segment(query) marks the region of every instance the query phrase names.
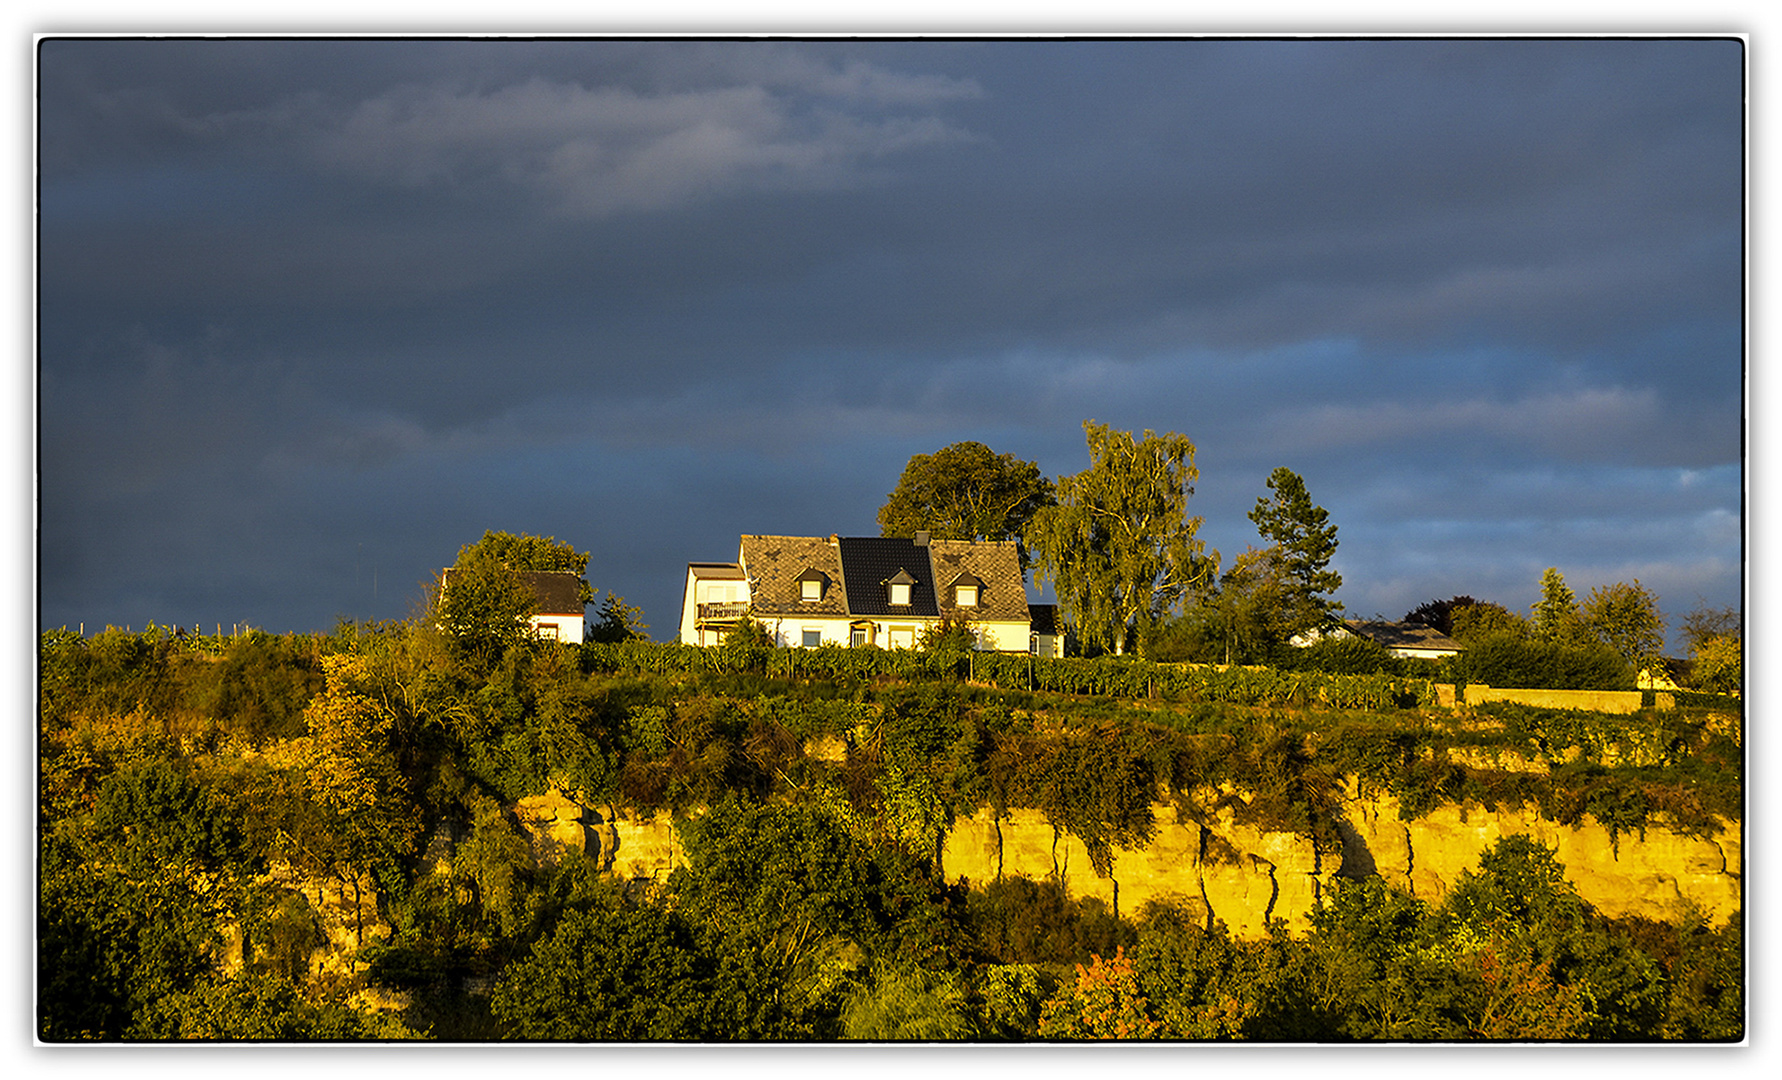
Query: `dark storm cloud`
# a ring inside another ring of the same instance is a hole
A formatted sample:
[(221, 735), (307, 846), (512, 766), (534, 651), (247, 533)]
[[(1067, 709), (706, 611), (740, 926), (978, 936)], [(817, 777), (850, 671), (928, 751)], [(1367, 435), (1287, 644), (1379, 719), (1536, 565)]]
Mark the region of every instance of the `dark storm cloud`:
[(730, 557), (738, 532), (874, 532), (876, 508), (910, 454), (975, 437), (1064, 473), (1084, 466), (1081, 420), (1186, 432), (1199, 444), (1208, 539), (1232, 554), (1256, 538), (1243, 517), (1274, 465), (1296, 468), (1340, 524), (1350, 607), (1531, 589), (1546, 564), (1667, 581), (1666, 609), (1737, 601), (1741, 367), (1743, 54), (1729, 41), (725, 42), (65, 41), (46, 42), (40, 56), (40, 252), (44, 622), (252, 619), (274, 628), (323, 625), (337, 614), (402, 615), (404, 589), (489, 526), (553, 534), (595, 554), (594, 582), (644, 604), (660, 637), (671, 625), (686, 560)]

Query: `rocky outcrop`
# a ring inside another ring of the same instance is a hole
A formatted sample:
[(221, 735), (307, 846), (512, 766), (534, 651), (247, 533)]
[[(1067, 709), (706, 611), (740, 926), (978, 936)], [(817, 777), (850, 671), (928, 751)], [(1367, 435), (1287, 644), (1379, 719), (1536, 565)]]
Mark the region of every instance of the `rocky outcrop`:
[[(1151, 899), (1172, 902), (1223, 923), (1233, 936), (1246, 939), (1265, 937), (1269, 920), (1281, 919), (1293, 934), (1310, 930), (1310, 914), (1337, 878), (1377, 875), (1431, 904), (1439, 903), (1464, 872), (1476, 869), (1480, 855), (1506, 835), (1527, 835), (1552, 848), (1581, 896), (1607, 915), (1673, 920), (1692, 904), (1720, 923), (1742, 906), (1742, 828), (1731, 820), (1710, 840), (1658, 825), (1616, 837), (1588, 817), (1574, 827), (1543, 819), (1534, 806), (1491, 810), (1447, 805), (1410, 820), (1400, 820), (1398, 802), (1388, 794), (1362, 795), (1351, 787), (1338, 819), (1341, 852), (1319, 852), (1307, 837), (1244, 825), (1226, 808), (1201, 821), (1181, 817), (1173, 804), (1154, 805), (1155, 834), (1143, 849), (1116, 849), (1109, 877), (1096, 875), (1083, 842), (1054, 828), (1039, 810), (1015, 809), (999, 819), (988, 809), (954, 822), (943, 848), (944, 875), (980, 887), (1005, 875), (1059, 880), (1072, 898), (1097, 897), (1118, 913), (1132, 915)], [(667, 813), (639, 814), (618, 807), (590, 808), (555, 792), (515, 808), (542, 851), (552, 845), (589, 852), (607, 872), (626, 879), (663, 879), (686, 859), (672, 818)]]
[(1397, 800), (1384, 796), (1348, 799), (1338, 827), (1343, 851), (1326, 857), (1298, 834), (1260, 831), (1234, 821), (1228, 812), (1203, 823), (1179, 819), (1174, 806), (1155, 805), (1156, 833), (1142, 850), (1117, 850), (1107, 879), (1094, 874), (1082, 843), (1057, 834), (1039, 811), (1017, 810), (997, 821), (988, 809), (955, 824), (942, 860), (947, 876), (980, 885), (1004, 875), (1058, 879), (1072, 897), (1094, 897), (1129, 915), (1152, 899), (1172, 901), (1220, 921), (1238, 938), (1264, 937), (1269, 919), (1282, 919), (1291, 933), (1305, 933), (1322, 892), (1337, 878), (1376, 875), (1432, 904), (1439, 902), (1467, 870), (1476, 870), (1480, 855), (1506, 835), (1527, 835), (1553, 848), (1580, 896), (1607, 915), (1674, 920), (1692, 903), (1720, 923), (1741, 907), (1741, 827), (1729, 821), (1713, 840), (1692, 836), (1658, 825), (1616, 838), (1589, 818), (1571, 827), (1543, 819), (1533, 806), (1499, 811), (1449, 805), (1408, 821), (1399, 820)]

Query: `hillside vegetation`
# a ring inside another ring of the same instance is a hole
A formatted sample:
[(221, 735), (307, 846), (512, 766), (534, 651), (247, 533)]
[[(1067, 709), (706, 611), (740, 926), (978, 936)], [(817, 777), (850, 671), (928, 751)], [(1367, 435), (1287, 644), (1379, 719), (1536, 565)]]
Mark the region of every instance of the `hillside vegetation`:
[[(1100, 873), (1116, 849), (1144, 845), (1159, 801), (1194, 819), (1218, 812), (1340, 852), (1335, 805), (1348, 781), (1396, 794), (1407, 816), (1444, 804), (1538, 805), (1547, 817), (1636, 832), (1655, 820), (1707, 836), (1743, 811), (1736, 699), (1684, 695), (1681, 708), (1617, 716), (1493, 705), (1461, 718), (1437, 707), (1427, 678), (974, 654), (947, 648), (770, 650), (744, 633), (716, 649), (631, 641), (573, 646), (522, 640), (472, 651), (421, 622), (341, 626), (328, 635), (176, 637), (159, 630), (41, 636), (39, 1031), (44, 1039), (654, 1040), (1180, 1038), (1737, 1040), (1743, 1033), (1742, 924), (1605, 918), (1578, 898), (1551, 852), (1518, 837), (1503, 841), (1437, 906), (1370, 879), (1344, 882), (1315, 915), (1311, 934), (1241, 942), (1168, 904), (1119, 914), (1043, 880), (944, 881), (936, 857), (951, 821), (982, 809), (1032, 808), (1084, 843)], [(575, 852), (544, 860), (511, 811), (516, 800), (555, 789), (586, 803), (674, 813), (687, 862), (662, 881), (615, 881)], [(373, 917), (346, 943), (326, 939), (316, 910), (322, 890), (364, 896)], [(1511, 749), (1549, 769), (1514, 773), (1468, 767), (1477, 747)], [(452, 873), (435, 873), (444, 843)]]

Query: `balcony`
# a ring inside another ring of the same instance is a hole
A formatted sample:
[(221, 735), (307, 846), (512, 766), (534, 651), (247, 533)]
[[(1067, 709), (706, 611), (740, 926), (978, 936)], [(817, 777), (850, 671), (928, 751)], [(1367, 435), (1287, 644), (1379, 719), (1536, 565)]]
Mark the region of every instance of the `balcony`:
[(732, 602), (702, 603), (696, 605), (696, 617), (699, 622), (712, 622), (738, 620), (747, 617), (750, 604), (746, 601), (734, 601)]

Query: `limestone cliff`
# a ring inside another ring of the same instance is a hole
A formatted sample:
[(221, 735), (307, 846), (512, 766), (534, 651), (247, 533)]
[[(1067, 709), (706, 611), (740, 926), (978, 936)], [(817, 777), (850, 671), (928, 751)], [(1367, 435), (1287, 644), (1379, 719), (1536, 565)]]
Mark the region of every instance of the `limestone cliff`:
[[(1059, 879), (1072, 897), (1098, 897), (1124, 915), (1135, 913), (1147, 900), (1164, 899), (1188, 905), (1223, 923), (1236, 938), (1261, 938), (1270, 919), (1283, 919), (1291, 932), (1304, 933), (1320, 896), (1339, 877), (1375, 874), (1433, 904), (1502, 836), (1527, 835), (1553, 848), (1582, 897), (1607, 915), (1672, 920), (1691, 902), (1719, 923), (1741, 907), (1741, 825), (1729, 820), (1712, 840), (1688, 835), (1659, 824), (1615, 838), (1588, 817), (1575, 827), (1544, 820), (1533, 806), (1511, 810), (1445, 806), (1410, 820), (1400, 820), (1398, 802), (1388, 794), (1361, 796), (1351, 786), (1338, 823), (1342, 851), (1320, 854), (1303, 835), (1256, 830), (1224, 811), (1204, 822), (1182, 819), (1173, 805), (1154, 805), (1155, 834), (1142, 850), (1116, 849), (1110, 877), (1096, 876), (1082, 841), (1056, 831), (1037, 810), (1014, 809), (999, 820), (988, 808), (954, 823), (944, 845), (944, 874), (979, 886), (1005, 875)], [(618, 808), (585, 808), (554, 794), (520, 810), (536, 836), (593, 853), (607, 872), (626, 878), (663, 878), (685, 859), (672, 821), (667, 814), (641, 815)]]
[(1323, 857), (1306, 838), (1292, 833), (1260, 832), (1223, 815), (1204, 824), (1179, 818), (1173, 805), (1154, 806), (1156, 833), (1144, 850), (1116, 850), (1109, 879), (1095, 876), (1081, 841), (1057, 834), (1038, 811), (1018, 810), (998, 822), (988, 810), (956, 823), (944, 851), (947, 877), (981, 883), (1011, 873), (1040, 879), (1055, 874), (1073, 897), (1098, 897), (1122, 913), (1134, 913), (1149, 899), (1168, 899), (1198, 908), (1240, 938), (1264, 937), (1269, 918), (1283, 919), (1291, 932), (1303, 933), (1321, 894), (1338, 877), (1378, 874), (1393, 885), (1435, 904), (1499, 837), (1524, 834), (1552, 847), (1582, 897), (1607, 915), (1672, 920), (1691, 902), (1719, 923), (1741, 907), (1741, 827), (1732, 821), (1711, 841), (1656, 825), (1614, 841), (1606, 829), (1587, 818), (1575, 828), (1544, 820), (1533, 807), (1497, 811), (1448, 805), (1408, 821), (1400, 821), (1397, 802), (1389, 795), (1362, 798), (1351, 794), (1337, 827), (1344, 841), (1341, 853)]

